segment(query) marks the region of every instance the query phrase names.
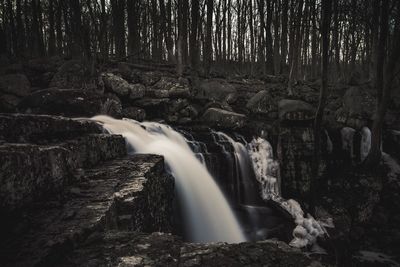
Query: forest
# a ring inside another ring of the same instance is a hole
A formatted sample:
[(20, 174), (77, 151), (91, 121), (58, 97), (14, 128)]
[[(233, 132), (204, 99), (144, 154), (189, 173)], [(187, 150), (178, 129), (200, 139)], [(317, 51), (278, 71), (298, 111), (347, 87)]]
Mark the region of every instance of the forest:
[(400, 0), (0, 0), (0, 217), (5, 218), (0, 227), (0, 265), (9, 266), (229, 266), (380, 266), (397, 266), (400, 261), (400, 60)]

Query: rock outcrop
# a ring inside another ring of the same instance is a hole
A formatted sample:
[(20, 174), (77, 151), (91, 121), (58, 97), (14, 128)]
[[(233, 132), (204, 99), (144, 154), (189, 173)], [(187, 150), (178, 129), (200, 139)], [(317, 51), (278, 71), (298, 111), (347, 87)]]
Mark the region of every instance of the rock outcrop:
[(205, 112), (202, 117), (202, 120), (208, 124), (213, 127), (222, 128), (226, 128), (233, 129), (240, 128), (244, 126), (246, 122), (246, 117), (245, 115), (216, 108), (210, 108), (205, 111)]

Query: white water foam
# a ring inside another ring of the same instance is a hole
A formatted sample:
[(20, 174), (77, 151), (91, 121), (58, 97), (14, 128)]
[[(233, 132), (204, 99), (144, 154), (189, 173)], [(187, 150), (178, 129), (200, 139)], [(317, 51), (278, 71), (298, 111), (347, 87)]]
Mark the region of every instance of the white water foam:
[(269, 142), (261, 138), (255, 138), (248, 146), (248, 150), (249, 154), (252, 159), (254, 171), (257, 179), (260, 183), (262, 188), (262, 196), (264, 200), (272, 200), (289, 213), (293, 218), (297, 226), (293, 231), (293, 239), (290, 243), (291, 246), (299, 248), (311, 245), (317, 247), (316, 241), (318, 236), (322, 236), (327, 234), (325, 227), (333, 227), (333, 224), (331, 220), (327, 223), (323, 223), (316, 220), (309, 214), (304, 218), (304, 213), (299, 203), (292, 199), (286, 200), (281, 197), (280, 186), (280, 178), (279, 163), (273, 159), (273, 149)]

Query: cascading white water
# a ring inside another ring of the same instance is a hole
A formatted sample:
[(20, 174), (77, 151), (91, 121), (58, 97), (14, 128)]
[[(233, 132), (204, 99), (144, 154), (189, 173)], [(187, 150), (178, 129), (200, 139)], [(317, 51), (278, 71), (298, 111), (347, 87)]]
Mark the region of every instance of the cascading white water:
[(305, 219), (304, 213), (298, 202), (292, 199), (286, 200), (281, 197), (280, 188), (280, 180), (279, 163), (273, 159), (273, 152), (272, 147), (269, 142), (261, 138), (255, 138), (248, 146), (248, 150), (253, 163), (254, 170), (257, 179), (260, 183), (262, 188), (262, 197), (266, 200), (271, 200), (278, 204), (290, 214), (291, 214), (297, 225), (293, 232), (293, 239), (290, 243), (291, 246), (296, 247), (304, 247), (308, 245), (313, 245), (317, 248), (316, 240), (318, 236), (323, 236), (326, 232), (324, 227), (333, 227), (333, 224), (329, 221), (324, 223), (315, 220), (309, 213)]
[(371, 132), (369, 128), (367, 127), (363, 127), (361, 131), (361, 138), (360, 153), (360, 157), (361, 161), (364, 161), (367, 157), (371, 148)]
[(269, 142), (268, 142), (262, 138), (254, 138), (251, 143), (248, 144), (248, 152), (252, 160), (254, 170), (256, 178), (262, 187), (262, 198), (267, 200), (280, 195), (280, 182), (279, 163), (273, 159), (273, 151), (272, 147)]
[(106, 130), (113, 134), (120, 134), (124, 136), (129, 147), (136, 153), (146, 153), (163, 155), (166, 163), (171, 173), (175, 179), (176, 191), (179, 201), (182, 206), (182, 211), (185, 222), (185, 230), (189, 240), (193, 242), (208, 242), (221, 241), (231, 243), (238, 243), (246, 240), (236, 219), (226, 200), (214, 180), (205, 167), (196, 157), (191, 150), (184, 137), (170, 127), (162, 124), (151, 122), (145, 122), (141, 123), (131, 120), (119, 120), (106, 116), (96, 116), (91, 119), (100, 122)]

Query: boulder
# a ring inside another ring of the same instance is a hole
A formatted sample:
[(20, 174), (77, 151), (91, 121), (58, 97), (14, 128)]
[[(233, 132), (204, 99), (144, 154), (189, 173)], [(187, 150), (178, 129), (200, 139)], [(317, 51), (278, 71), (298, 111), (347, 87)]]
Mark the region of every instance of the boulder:
[(245, 115), (216, 108), (208, 108), (202, 117), (202, 120), (208, 124), (213, 127), (224, 128), (240, 128), (244, 126), (246, 122), (246, 117)]
[(70, 60), (61, 65), (61, 66), (55, 74), (50, 83), (49, 87), (56, 87), (62, 89), (67, 89), (72, 88), (77, 89), (82, 88), (91, 91), (102, 93), (102, 87), (98, 85), (99, 81), (97, 76), (90, 75), (85, 71), (86, 69), (85, 65), (79, 60)]
[(279, 119), (283, 121), (287, 120), (288, 121), (301, 121), (310, 120), (314, 118), (315, 114), (315, 110), (313, 106), (306, 102), (299, 100), (287, 99), (283, 99), (278, 103)]
[(141, 121), (145, 120), (146, 116), (146, 113), (144, 109), (135, 107), (127, 107), (122, 110), (122, 117), (132, 119), (137, 121)]
[(37, 91), (26, 97), (22, 101), (19, 106), (19, 109), (28, 113), (41, 114), (61, 115), (74, 117), (83, 116), (92, 116), (97, 115), (103, 112), (104, 104), (108, 98), (95, 92), (73, 89), (69, 90), (65, 89), (50, 88)]
[(178, 97), (182, 97), (186, 98), (190, 96), (190, 92), (189, 81), (185, 78), (179, 78), (179, 79), (171, 77), (161, 77), (161, 79), (152, 86), (147, 88), (146, 94), (149, 96), (158, 97), (156, 98), (170, 97), (174, 98)]
[(118, 96), (123, 97), (129, 96), (130, 99), (136, 99), (140, 98), (144, 96), (145, 90), (144, 86), (140, 85), (134, 85), (127, 82), (127, 81), (120, 77), (111, 73), (103, 73), (101, 76), (104, 83), (106, 89), (117, 94)]
[(30, 93), (30, 83), (26, 76), (22, 74), (10, 74), (6, 75), (0, 76), (0, 94), (5, 93), (13, 95), (20, 97), (24, 97)]
[(246, 106), (252, 113), (259, 114), (267, 114), (272, 111), (277, 111), (277, 107), (269, 91), (265, 90), (262, 90), (256, 94), (248, 101)]

